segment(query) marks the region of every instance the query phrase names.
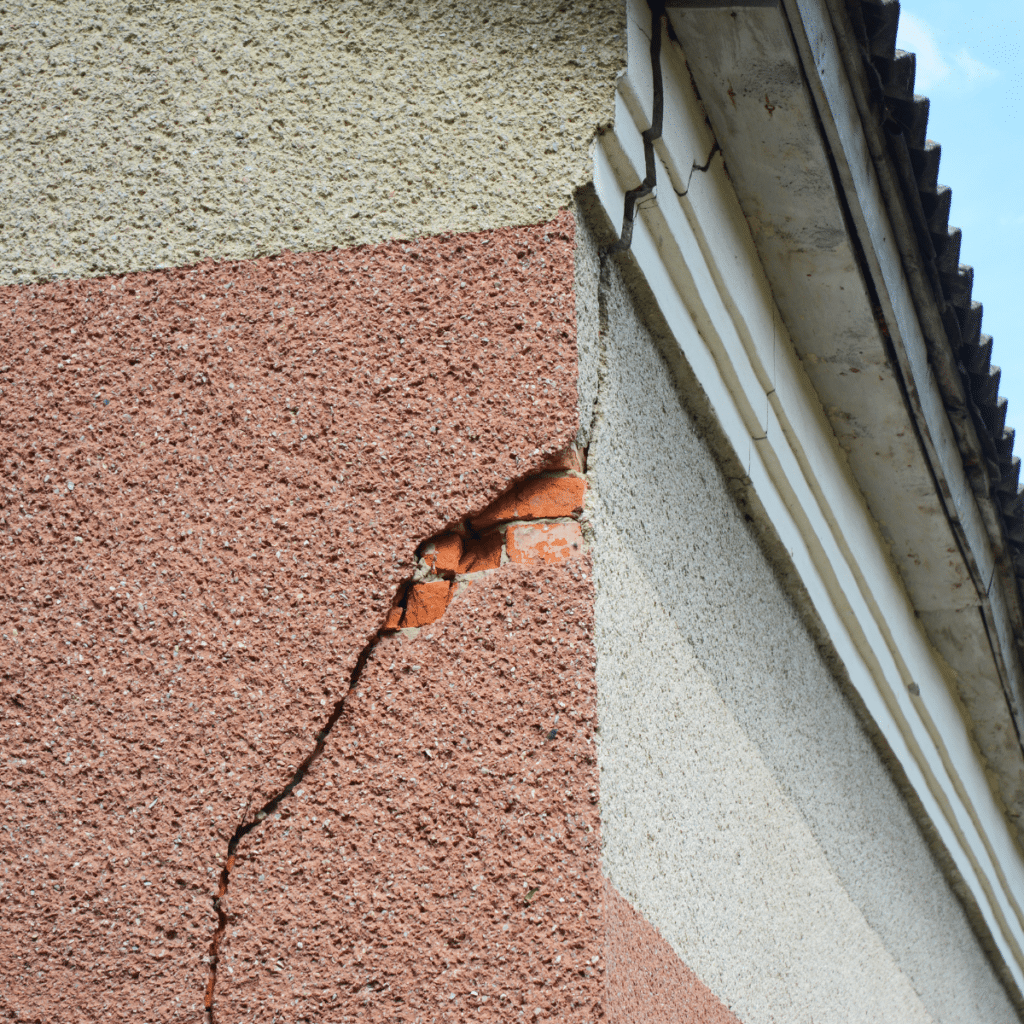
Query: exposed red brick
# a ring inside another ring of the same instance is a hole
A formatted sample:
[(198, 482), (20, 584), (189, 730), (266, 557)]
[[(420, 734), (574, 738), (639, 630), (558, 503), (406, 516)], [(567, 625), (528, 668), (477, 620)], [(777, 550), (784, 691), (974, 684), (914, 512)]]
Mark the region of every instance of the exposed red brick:
[(448, 533), (436, 538), (427, 545), (424, 552), (424, 560), (436, 573), (458, 572), (463, 549), (463, 540), (458, 534)]
[(624, 899), (610, 882), (604, 879), (605, 974), (605, 1013), (608, 1024), (739, 1024), (738, 1020), (700, 980), (655, 928)]
[(560, 563), (580, 556), (583, 549), (581, 528), (577, 522), (563, 523), (545, 523), (517, 525), (509, 527), (506, 534), (506, 546), (509, 560), (516, 563), (529, 564)]
[(517, 514), (518, 506), (518, 496), (517, 489), (513, 488), (500, 496), (478, 515), (473, 518), (472, 522), (475, 529), (480, 530), (486, 529), (501, 523), (520, 518)]
[(407, 586), (401, 585), (396, 592), (393, 603), (387, 614), (384, 627), (386, 629), (395, 629), (399, 627), (402, 615), (404, 614), (404, 600), (407, 589)]
[(439, 619), (444, 613), (450, 597), (451, 583), (446, 580), (416, 583), (409, 589), (405, 612), (401, 622), (403, 628), (424, 626)]
[(475, 529), (483, 529), (512, 520), (565, 517), (573, 515), (582, 509), (586, 485), (585, 480), (577, 476), (552, 477), (536, 476), (526, 480), (501, 496), (486, 509), (472, 520)]
[(541, 518), (570, 516), (582, 510), (586, 483), (582, 478), (575, 476), (563, 477), (532, 477), (519, 488), (518, 518)]
[(500, 533), (494, 532), (477, 539), (469, 540), (464, 544), (464, 553), (458, 567), (458, 573), (467, 573), (495, 569), (500, 566), (503, 539)]

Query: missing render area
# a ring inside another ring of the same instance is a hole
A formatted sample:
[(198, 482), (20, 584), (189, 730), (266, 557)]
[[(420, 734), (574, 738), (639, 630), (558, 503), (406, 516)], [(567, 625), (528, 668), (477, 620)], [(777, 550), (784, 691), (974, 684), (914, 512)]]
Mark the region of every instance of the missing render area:
[(578, 519), (583, 510), (585, 452), (572, 448), (551, 457), (539, 472), (518, 480), (483, 511), (420, 544), (416, 550), (417, 569), (412, 577), (399, 583), (385, 620), (361, 650), (349, 678), (348, 685), (316, 737), (316, 743), (286, 783), (250, 819), (241, 821), (229, 840), (213, 906), (219, 920), (207, 954), (210, 968), (204, 999), (206, 1023), (213, 1024), (220, 946), (228, 924), (228, 915), (223, 906), (239, 844), (293, 794), (323, 752), (332, 730), (345, 713), (346, 703), (357, 687), (376, 646), (387, 636), (402, 632), (414, 637), (419, 628), (439, 619), (459, 587), (467, 586), (478, 573), (497, 570), (504, 564), (542, 565), (569, 561), (582, 555), (583, 541)]

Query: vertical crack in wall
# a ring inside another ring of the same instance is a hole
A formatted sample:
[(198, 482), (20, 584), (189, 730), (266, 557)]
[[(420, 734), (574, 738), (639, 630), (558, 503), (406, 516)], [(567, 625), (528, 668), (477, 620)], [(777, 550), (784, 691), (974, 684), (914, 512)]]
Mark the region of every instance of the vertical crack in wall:
[[(512, 561), (525, 565), (564, 562), (581, 554), (583, 542), (578, 520), (583, 510), (585, 456), (574, 447), (552, 457), (538, 472), (519, 480), (480, 513), (419, 544), (416, 550), (417, 569), (412, 577), (399, 583), (385, 620), (361, 650), (349, 678), (348, 686), (317, 735), (315, 744), (286, 783), (248, 820), (242, 820), (230, 838), (213, 905), (219, 920), (208, 951), (209, 972), (204, 999), (206, 1024), (214, 1023), (215, 995), (220, 948), (229, 921), (223, 905), (240, 842), (291, 796), (323, 752), (333, 728), (344, 714), (347, 701), (355, 690), (375, 648), (385, 636), (431, 624), (443, 615), (461, 576), (494, 570)], [(440, 587), (444, 595), (433, 593)]]

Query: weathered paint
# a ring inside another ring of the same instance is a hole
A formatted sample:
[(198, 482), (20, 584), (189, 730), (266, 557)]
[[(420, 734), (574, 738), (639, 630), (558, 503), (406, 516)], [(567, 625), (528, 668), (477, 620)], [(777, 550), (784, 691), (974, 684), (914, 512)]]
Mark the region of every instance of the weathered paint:
[(590, 177), (590, 145), (596, 130), (614, 117), (614, 82), (625, 61), (625, 10), (620, 0), (557, 4), (534, 0), (512, 4), (406, 0), (384, 4), (358, 0), (304, 7), (284, 0), (161, 5), (77, 0), (57, 6), (29, 1), (4, 9), (5, 58), (0, 69), (5, 121), (0, 132), (0, 190), (6, 201), (0, 236), (0, 284), (187, 265), (206, 258), (231, 259), (548, 221)]
[(572, 557), (583, 549), (582, 531), (576, 522), (556, 522), (551, 523), (525, 524), (510, 526), (507, 531), (507, 549), (509, 559), (513, 562), (524, 564), (556, 563)]
[(383, 624), (397, 584), (412, 572), (418, 545), (453, 521), (475, 513), (577, 435), (571, 217), (537, 227), (122, 277), (9, 288), (0, 293), (0, 385), (3, 389), (3, 603), (0, 621), (6, 822), (0, 841), (8, 873), (0, 956), (7, 968), (6, 1004), (26, 1017), (99, 1019), (106, 1005), (160, 1008), (164, 1019), (193, 1019), (209, 973), (204, 960), (216, 922), (211, 904), (229, 835), (304, 758), (368, 638)]

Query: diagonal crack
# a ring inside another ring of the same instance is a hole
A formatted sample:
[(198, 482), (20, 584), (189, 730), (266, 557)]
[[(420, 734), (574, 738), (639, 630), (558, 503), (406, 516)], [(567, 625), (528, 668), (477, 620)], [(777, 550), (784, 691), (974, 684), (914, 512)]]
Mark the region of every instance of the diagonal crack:
[[(214, 908), (218, 916), (218, 925), (211, 941), (209, 956), (210, 972), (204, 1000), (207, 1024), (213, 1024), (214, 1005), (219, 949), (229, 919), (221, 903), (227, 891), (238, 845), (241, 840), (273, 813), (282, 801), (289, 797), (324, 750), (328, 736), (344, 712), (347, 699), (358, 686), (359, 680), (374, 649), (387, 630), (383, 624), (362, 648), (350, 675), (348, 687), (336, 703), (322, 729), (317, 733), (315, 745), (299, 765), (288, 782), (275, 795), (270, 798), (250, 820), (246, 821), (247, 813), (229, 840), (226, 859), (220, 875), (217, 894), (214, 900)], [(399, 594), (406, 585), (402, 582), (396, 590)]]
[[(330, 733), (344, 714), (347, 700), (355, 690), (374, 650), (383, 637), (394, 634), (400, 629), (398, 619), (392, 617), (396, 609), (402, 608), (402, 626), (406, 626), (405, 605), (415, 584), (430, 586), (458, 578), (459, 570), (449, 571), (439, 567), (435, 548), (432, 567), (424, 557), (430, 545), (446, 538), (460, 538), (451, 530), (460, 529), (474, 540), (485, 539), (467, 518), (444, 532), (419, 544), (414, 554), (419, 568), (412, 577), (399, 583), (384, 621), (363, 647), (350, 674), (347, 689), (337, 701), (321, 730), (316, 735), (316, 743), (286, 783), (249, 819), (247, 806), (240, 822), (228, 842), (227, 855), (219, 877), (218, 889), (213, 904), (218, 917), (218, 924), (211, 941), (208, 957), (210, 969), (204, 1000), (206, 1024), (213, 1024), (219, 951), (228, 923), (228, 915), (221, 904), (228, 889), (238, 846), (243, 839), (277, 809), (281, 802), (290, 797), (323, 752)], [(544, 480), (558, 476), (560, 472), (552, 469), (549, 461), (532, 474), (519, 479), (479, 515), (484, 517), (514, 493), (518, 494), (528, 480)], [(571, 507), (576, 498), (563, 496), (555, 500), (567, 503), (565, 508), (540, 510), (544, 523), (560, 517), (575, 519), (578, 509)], [(483, 530), (491, 534), (512, 522), (523, 522), (514, 511), (506, 509), (509, 519), (492, 520)], [(427, 620), (419, 620), (423, 625), (443, 615), (448, 600)], [(523, 517), (538, 523), (536, 508)], [(492, 567), (496, 569), (502, 564), (500, 555)], [(505, 540), (502, 536), (500, 546), (505, 551)], [(575, 465), (582, 471), (585, 463)]]
[(704, 164), (700, 165), (694, 160), (687, 179), (687, 184), (683, 191), (674, 190), (677, 196), (682, 197), (688, 194), (693, 175), (695, 172), (705, 173), (709, 170), (712, 161), (716, 153), (722, 152), (717, 140), (715, 140)]

